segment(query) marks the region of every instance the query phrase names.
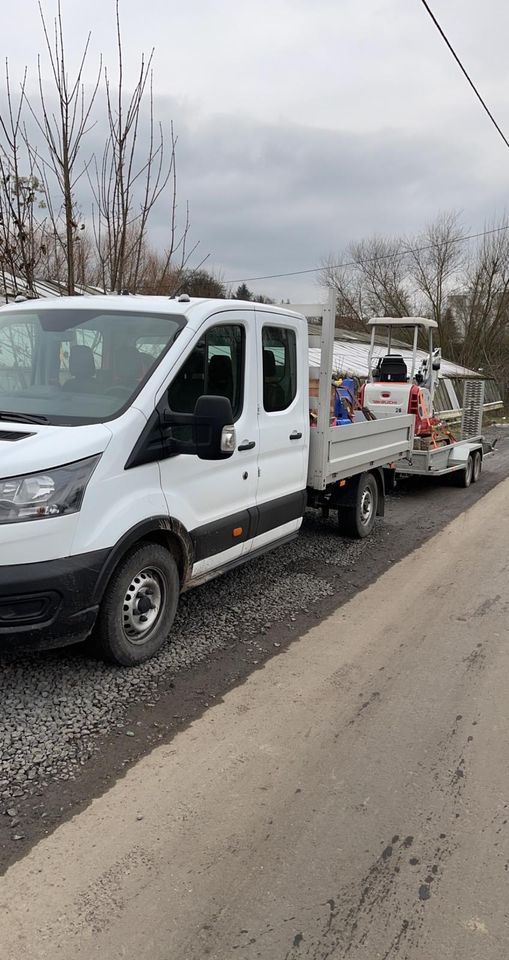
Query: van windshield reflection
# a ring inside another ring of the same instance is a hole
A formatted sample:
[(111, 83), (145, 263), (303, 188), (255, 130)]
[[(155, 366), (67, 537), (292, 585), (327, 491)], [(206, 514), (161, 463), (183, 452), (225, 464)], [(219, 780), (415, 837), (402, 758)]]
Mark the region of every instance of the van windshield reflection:
[(183, 316), (90, 309), (34, 309), (0, 311), (0, 419), (21, 422), (75, 424), (101, 422), (118, 416), (132, 401), (186, 322)]

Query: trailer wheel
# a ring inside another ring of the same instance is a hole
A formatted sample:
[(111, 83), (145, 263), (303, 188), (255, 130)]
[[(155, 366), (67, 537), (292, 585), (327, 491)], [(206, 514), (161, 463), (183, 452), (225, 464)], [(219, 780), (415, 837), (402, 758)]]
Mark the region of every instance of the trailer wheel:
[(482, 460), (481, 451), (477, 449), (472, 456), (473, 463), (472, 476), (472, 483), (477, 482), (480, 476), (482, 469)]
[(469, 456), (467, 463), (464, 469), (458, 471), (453, 475), (455, 479), (457, 486), (464, 488), (468, 488), (472, 482), (473, 476), (473, 460), (472, 456)]
[(179, 577), (176, 563), (169, 551), (159, 544), (144, 542), (132, 548), (119, 564), (107, 586), (97, 620), (94, 639), (97, 651), (102, 658), (122, 666), (133, 666), (151, 657), (165, 642), (169, 634), (176, 612), (179, 594)]
[(365, 538), (370, 534), (373, 528), (377, 512), (378, 500), (378, 487), (375, 479), (372, 474), (367, 474), (359, 480), (355, 505), (341, 508), (340, 513), (340, 520), (342, 532), (353, 538)]

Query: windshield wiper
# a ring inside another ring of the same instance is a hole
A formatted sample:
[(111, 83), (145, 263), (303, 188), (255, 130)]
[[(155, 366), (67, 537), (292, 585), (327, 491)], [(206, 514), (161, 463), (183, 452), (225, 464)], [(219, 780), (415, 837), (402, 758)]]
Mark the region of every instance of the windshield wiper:
[(49, 422), (47, 417), (43, 415), (27, 414), (17, 412), (5, 411), (0, 410), (0, 420), (4, 420), (16, 422), (26, 423), (41, 424)]

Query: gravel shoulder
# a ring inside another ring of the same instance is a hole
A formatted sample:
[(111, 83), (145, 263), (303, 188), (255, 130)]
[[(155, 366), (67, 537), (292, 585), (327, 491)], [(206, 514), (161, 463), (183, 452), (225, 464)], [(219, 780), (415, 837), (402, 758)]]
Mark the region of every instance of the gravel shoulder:
[(340, 537), (334, 519), (325, 521), (314, 514), (307, 515), (301, 535), (295, 542), (183, 596), (172, 641), (150, 662), (128, 672), (96, 662), (81, 648), (17, 658), (11, 655), (0, 658), (2, 677), (2, 723), (0, 727), (0, 868), (2, 872), (40, 839), (103, 792), (140, 757), (172, 737), (272, 656), (278, 655), (296, 638), (376, 579), (395, 562), (415, 549), (509, 474), (509, 443), (502, 437), (495, 457), (487, 459), (480, 483), (467, 490), (457, 489), (444, 480), (439, 486), (419, 481), (402, 487), (388, 500), (386, 517), (378, 523), (369, 541), (350, 541)]

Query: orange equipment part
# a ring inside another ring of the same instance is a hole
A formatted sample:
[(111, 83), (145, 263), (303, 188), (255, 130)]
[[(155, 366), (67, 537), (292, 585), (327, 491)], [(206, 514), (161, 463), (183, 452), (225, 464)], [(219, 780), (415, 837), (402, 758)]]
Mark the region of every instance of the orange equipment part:
[(420, 387), (412, 385), (410, 393), (408, 412), (415, 416), (415, 437), (428, 437), (431, 447), (435, 448), (442, 445), (454, 443), (456, 439), (450, 430), (444, 425), (440, 419), (431, 414), (428, 409), (424, 393)]
[(409, 400), (408, 413), (414, 415), (415, 419), (415, 435), (418, 436), (431, 433), (432, 423), (433, 418), (428, 410), (424, 392), (420, 387), (415, 384), (411, 386)]

